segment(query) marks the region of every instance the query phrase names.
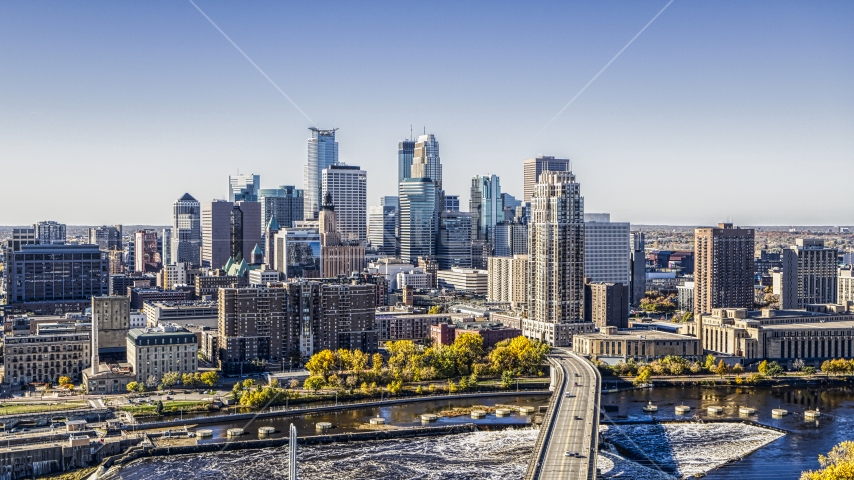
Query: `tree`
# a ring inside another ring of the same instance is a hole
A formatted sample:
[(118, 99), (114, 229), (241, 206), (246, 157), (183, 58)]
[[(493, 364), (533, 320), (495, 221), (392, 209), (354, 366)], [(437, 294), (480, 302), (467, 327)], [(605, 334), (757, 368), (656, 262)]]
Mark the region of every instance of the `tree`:
[(729, 368), (722, 358), (719, 363), (715, 369), (715, 373), (721, 377), (721, 378), (729, 372)]
[(58, 379), (58, 384), (61, 386), (69, 385), (72, 384), (72, 380), (70, 377), (66, 376), (60, 376)]
[(769, 365), (767, 360), (763, 360), (759, 365), (757, 369), (758, 371), (761, 375), (768, 375), (768, 369)]
[(449, 386), (448, 389), (449, 393), (454, 393), (458, 391), (458, 387), (456, 383), (452, 382), (449, 382)]
[(390, 382), (387, 386), (387, 388), (390, 394), (395, 395), (399, 394), (401, 392), (403, 383), (402, 381), (398, 379), (399, 380), (394, 380)]
[(438, 314), (442, 312), (442, 307), (439, 305), (434, 305), (433, 307), (432, 305), (428, 311), (428, 314), (434, 315), (432, 314)]
[(158, 400), (157, 404), (156, 405), (156, 411), (157, 415), (162, 415), (164, 408), (164, 406), (162, 400)]
[(768, 364), (767, 371), (768, 375), (775, 377), (782, 375), (784, 375), (785, 371), (782, 366), (776, 362), (772, 362)]
[(705, 358), (704, 368), (710, 372), (712, 371), (716, 362), (716, 358), (712, 355), (710, 354)]
[(648, 382), (651, 376), (651, 367), (645, 366), (639, 369), (637, 374), (632, 383), (637, 386), (638, 385), (644, 384)]
[(844, 441), (837, 445), (829, 452), (827, 456), (819, 455), (819, 462), (823, 469), (814, 471), (803, 472), (800, 478), (802, 480), (849, 480), (854, 478), (854, 442), (850, 441)]
[(189, 387), (194, 387), (196, 383), (196, 379), (194, 374), (190, 373), (184, 373), (181, 377), (181, 382), (184, 386)]
[(127, 391), (132, 393), (137, 391), (138, 388), (140, 384), (139, 383), (135, 381), (130, 381), (126, 386)]
[(811, 376), (816, 374), (816, 368), (811, 366), (804, 366), (800, 369), (803, 374), (804, 374), (808, 376)]
[(451, 351), (454, 355), (458, 373), (461, 375), (466, 375), (470, 374), (472, 366), (476, 360), (480, 359), (483, 355), (483, 336), (469, 332), (465, 332), (458, 335), (451, 346)]
[(805, 365), (804, 361), (801, 359), (798, 359), (794, 360), (792, 365), (794, 370), (801, 371)]
[(245, 379), (242, 383), (243, 389), (250, 389), (255, 385), (255, 381), (252, 379)]
[(299, 380), (295, 379), (291, 379), (289, 383), (289, 387), (292, 389), (299, 387)]
[(736, 363), (732, 368), (731, 370), (733, 374), (740, 375), (744, 373), (744, 369), (742, 365), (740, 363)]
[(504, 388), (508, 388), (512, 385), (513, 377), (511, 372), (507, 370), (502, 371), (501, 379), (502, 387)]
[(372, 369), (375, 374), (379, 374), (382, 372), (383, 364), (383, 356), (379, 353), (375, 353), (372, 357)]
[(323, 378), (324, 382), (336, 364), (336, 356), (332, 351), (327, 349), (313, 355), (305, 365), (306, 369), (310, 372), (312, 376), (319, 376)]
[(209, 370), (201, 373), (200, 378), (201, 382), (210, 387), (212, 387), (218, 383), (220, 379), (219, 373), (213, 370)]
[(153, 375), (151, 375), (146, 378), (145, 385), (150, 388), (153, 388), (157, 386), (158, 382), (157, 377)]
[(311, 390), (315, 392), (319, 391), (325, 384), (325, 379), (321, 376), (317, 375), (315, 376), (311, 376), (305, 380), (303, 385), (305, 389)]
[(161, 379), (161, 384), (168, 388), (173, 386), (177, 384), (181, 379), (181, 374), (173, 371), (174, 372), (168, 372), (164, 373)]

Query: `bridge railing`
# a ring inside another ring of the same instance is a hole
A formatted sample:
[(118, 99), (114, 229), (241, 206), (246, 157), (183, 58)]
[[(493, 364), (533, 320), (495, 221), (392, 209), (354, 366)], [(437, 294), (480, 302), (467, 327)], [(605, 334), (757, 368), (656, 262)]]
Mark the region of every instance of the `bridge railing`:
[(552, 366), (552, 370), (556, 375), (556, 381), (557, 385), (549, 403), (548, 409), (543, 419), (541, 429), (534, 447), (532, 458), (525, 476), (525, 480), (533, 480), (538, 479), (544, 456), (547, 450), (547, 444), (553, 430), (556, 411), (560, 408), (560, 405), (563, 400), (565, 387), (565, 372), (563, 366), (556, 360), (549, 358), (548, 360)]

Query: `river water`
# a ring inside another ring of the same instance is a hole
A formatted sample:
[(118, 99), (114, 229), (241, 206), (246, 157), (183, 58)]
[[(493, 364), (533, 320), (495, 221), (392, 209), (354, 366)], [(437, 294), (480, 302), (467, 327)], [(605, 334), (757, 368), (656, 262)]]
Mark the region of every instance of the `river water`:
[[(644, 429), (612, 440), (618, 444), (628, 438), (640, 443), (653, 459), (670, 458), (673, 464), (664, 468), (670, 474), (700, 469), (705, 458), (711, 466), (720, 464), (726, 449), (740, 442), (765, 445), (740, 460), (708, 472), (708, 479), (798, 479), (801, 471), (818, 467), (817, 456), (827, 452), (840, 441), (854, 439), (854, 390), (841, 388), (819, 389), (793, 388), (758, 389), (686, 387), (631, 391), (603, 395), (602, 403), (617, 408), (609, 416), (637, 420), (649, 418), (641, 408), (651, 401), (660, 408), (656, 417), (664, 419), (746, 418), (789, 431), (785, 436), (767, 435), (742, 425), (647, 426), (633, 428)], [(436, 437), (300, 447), (299, 478), (326, 479), (518, 479), (524, 475), (538, 431), (533, 426), (514, 429)], [(131, 480), (198, 478), (202, 479), (287, 478), (287, 449), (278, 448), (252, 451), (213, 453), (190, 456), (162, 457), (135, 462), (118, 473), (120, 478)], [(390, 424), (402, 426), (421, 425), (419, 415), (449, 408), (447, 402), (426, 402), (390, 407), (358, 409), (344, 413), (253, 423), (247, 430), (252, 433), (240, 439), (253, 438), (259, 426), (272, 425), (284, 433), (291, 422), (298, 426), (301, 435), (310, 434), (316, 421), (328, 421), (337, 427), (332, 432), (352, 431), (379, 412)], [(669, 478), (650, 474), (653, 470), (631, 461), (625, 461), (615, 454), (602, 454), (599, 463), (619, 464), (619, 472), (607, 478)], [(466, 399), (451, 403), (451, 407), (487, 404), (545, 405), (546, 398), (520, 396), (489, 399)], [(530, 421), (530, 416), (515, 415), (504, 418), (489, 416), (482, 423), (508, 422), (520, 425)], [(821, 408), (822, 415), (818, 421), (804, 421), (803, 410)], [(692, 406), (691, 414), (677, 417), (673, 407), (681, 404)], [(738, 406), (749, 406), (757, 409), (757, 415), (739, 417)], [(789, 410), (790, 415), (780, 419), (771, 417), (771, 409), (779, 407)], [(440, 420), (437, 424), (471, 422), (468, 416)], [(722, 406), (725, 413), (716, 416), (706, 413), (707, 406)], [(213, 427), (218, 436), (228, 428), (246, 424), (221, 424)], [(687, 470), (678, 463), (693, 463)]]

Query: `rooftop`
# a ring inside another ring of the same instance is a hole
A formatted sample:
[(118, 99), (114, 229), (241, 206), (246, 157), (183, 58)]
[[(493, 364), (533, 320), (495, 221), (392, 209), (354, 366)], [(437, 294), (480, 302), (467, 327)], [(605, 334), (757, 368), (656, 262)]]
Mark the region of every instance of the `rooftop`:
[(631, 329), (626, 330), (617, 330), (616, 333), (610, 334), (601, 332), (582, 334), (577, 334), (576, 337), (581, 338), (599, 340), (611, 340), (615, 339), (624, 340), (675, 340), (679, 341), (690, 340), (697, 340), (697, 337), (654, 330), (638, 329), (640, 330)]

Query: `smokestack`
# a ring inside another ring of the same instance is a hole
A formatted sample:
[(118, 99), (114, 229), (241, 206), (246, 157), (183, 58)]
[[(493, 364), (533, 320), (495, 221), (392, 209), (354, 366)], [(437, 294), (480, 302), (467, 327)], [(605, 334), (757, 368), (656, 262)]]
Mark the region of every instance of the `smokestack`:
[(98, 329), (98, 315), (93, 312), (92, 317), (92, 334), (91, 332), (92, 340), (92, 358), (91, 362), (92, 372), (95, 376), (99, 371), (99, 358)]

